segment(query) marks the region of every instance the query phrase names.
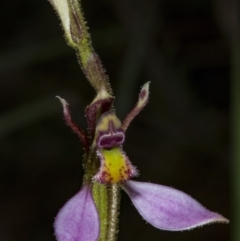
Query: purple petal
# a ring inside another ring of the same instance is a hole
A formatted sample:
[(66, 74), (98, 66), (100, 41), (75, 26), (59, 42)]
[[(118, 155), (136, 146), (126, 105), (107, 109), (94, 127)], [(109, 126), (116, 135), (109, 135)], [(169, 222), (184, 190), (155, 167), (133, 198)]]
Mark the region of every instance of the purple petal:
[(224, 217), (216, 213), (210, 211), (205, 208), (199, 203), (188, 195), (182, 192), (172, 188), (161, 185), (154, 184), (141, 182), (132, 181), (128, 181), (121, 187), (124, 189), (131, 199), (136, 208), (145, 220), (157, 228), (165, 230), (169, 230), (174, 231), (191, 229), (202, 225), (214, 222), (229, 222)]
[(55, 230), (55, 234), (58, 241), (97, 241), (99, 234), (99, 220), (98, 215), (91, 193), (91, 187), (86, 186), (67, 202), (59, 212), (55, 220), (54, 226)]
[(139, 114), (141, 110), (145, 107), (148, 102), (149, 96), (149, 86), (150, 82), (148, 82), (144, 84), (139, 94), (139, 98), (137, 103), (136, 105), (126, 117), (124, 121), (123, 122), (122, 127), (124, 131), (126, 131), (129, 125), (136, 116), (137, 115)]

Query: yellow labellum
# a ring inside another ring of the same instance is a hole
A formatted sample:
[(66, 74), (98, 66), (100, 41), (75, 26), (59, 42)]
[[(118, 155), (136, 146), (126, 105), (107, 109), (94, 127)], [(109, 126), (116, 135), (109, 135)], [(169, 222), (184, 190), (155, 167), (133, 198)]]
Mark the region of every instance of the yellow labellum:
[(122, 151), (119, 146), (117, 146), (110, 149), (102, 149), (98, 151), (101, 161), (101, 166), (99, 171), (95, 177), (96, 180), (103, 183), (116, 183), (128, 180), (129, 179), (137, 174), (135, 167), (133, 167), (127, 157)]

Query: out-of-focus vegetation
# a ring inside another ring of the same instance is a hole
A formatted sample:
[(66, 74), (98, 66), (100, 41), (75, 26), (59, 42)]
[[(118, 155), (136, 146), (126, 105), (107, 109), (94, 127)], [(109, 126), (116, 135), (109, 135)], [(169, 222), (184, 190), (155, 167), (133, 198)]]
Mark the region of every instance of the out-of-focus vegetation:
[[(238, 1), (176, 0), (124, 0), (120, 1), (100, 0), (81, 0), (96, 51), (100, 56), (110, 78), (116, 96), (115, 107), (121, 120), (134, 105), (141, 85), (147, 81), (151, 81), (151, 91), (150, 102), (143, 112), (135, 119), (128, 131), (124, 149), (132, 162), (141, 172), (139, 180), (169, 185), (188, 193), (211, 210), (219, 212), (231, 220), (230, 211), (230, 174), (231, 150), (234, 157), (232, 168), (233, 177), (238, 177), (238, 135), (234, 136), (232, 149), (229, 132), (232, 126), (232, 133), (237, 133), (239, 105), (237, 96), (240, 95), (239, 83), (240, 50)], [(0, 179), (1, 198), (0, 203), (0, 241), (54, 241), (52, 224), (55, 216), (64, 203), (81, 188), (82, 176), (82, 146), (77, 138), (64, 123), (62, 116), (62, 108), (55, 96), (59, 95), (69, 101), (73, 116), (81, 127), (85, 128), (84, 107), (93, 100), (95, 93), (85, 79), (77, 62), (74, 51), (66, 45), (58, 19), (48, 1), (15, 0), (17, 1), (1, 1), (0, 90)], [(237, 218), (238, 195), (233, 194), (236, 200), (231, 212), (236, 215), (228, 225), (211, 225), (189, 232), (168, 232), (155, 229), (143, 221), (124, 193), (122, 198), (119, 241), (135, 240), (222, 241), (230, 241), (230, 228)], [(238, 190), (238, 179), (233, 178), (232, 187)], [(238, 236), (234, 233), (236, 241)]]

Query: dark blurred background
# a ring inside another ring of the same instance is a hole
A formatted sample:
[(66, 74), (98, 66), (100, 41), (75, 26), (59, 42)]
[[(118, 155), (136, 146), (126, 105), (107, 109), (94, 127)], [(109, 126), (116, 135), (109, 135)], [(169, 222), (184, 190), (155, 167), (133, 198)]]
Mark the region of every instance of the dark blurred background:
[[(151, 89), (150, 102), (144, 110), (132, 123), (128, 130), (124, 149), (134, 165), (138, 166), (141, 173), (137, 180), (154, 182), (174, 187), (188, 193), (209, 209), (220, 213), (230, 219), (230, 139), (231, 93), (230, 88), (232, 79), (231, 72), (235, 45), (239, 29), (238, 1), (216, 0), (209, 1), (205, 0), (123, 0), (119, 1), (101, 0), (82, 0), (82, 4), (91, 34), (94, 48), (100, 56), (108, 74), (116, 97), (115, 105), (118, 116), (122, 119), (130, 111), (137, 99), (140, 88), (146, 81), (151, 81)], [(18, 0), (14, 1), (1, 1), (0, 23), (1, 27), (0, 66), (0, 188), (1, 192), (0, 205), (0, 241), (55, 241), (52, 224), (55, 216), (64, 203), (78, 191), (81, 185), (83, 175), (81, 162), (83, 151), (80, 141), (65, 124), (62, 117), (62, 107), (55, 96), (59, 95), (69, 101), (72, 114), (75, 120), (82, 128), (86, 128), (86, 121), (84, 117), (84, 108), (91, 102), (95, 95), (94, 91), (84, 77), (80, 68), (74, 51), (66, 45), (58, 18), (48, 1)], [(139, 240), (198, 241), (202, 240), (229, 241), (231, 225), (215, 224), (184, 232), (168, 232), (155, 229), (141, 218), (125, 193), (122, 194), (119, 241)]]

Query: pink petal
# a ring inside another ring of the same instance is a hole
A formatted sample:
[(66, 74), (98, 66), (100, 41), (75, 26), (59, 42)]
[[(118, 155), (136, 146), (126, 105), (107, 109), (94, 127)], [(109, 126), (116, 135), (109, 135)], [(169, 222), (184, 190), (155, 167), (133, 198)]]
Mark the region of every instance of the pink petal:
[(127, 181), (122, 187), (126, 192), (129, 196), (136, 208), (145, 220), (157, 228), (165, 230), (169, 230), (174, 231), (191, 229), (202, 225), (214, 222), (229, 222), (224, 217), (216, 213), (210, 211), (205, 208), (199, 203), (188, 195), (182, 192), (172, 188), (161, 185), (154, 184), (141, 182), (131, 181)]
[(58, 241), (94, 241), (98, 240), (99, 232), (99, 220), (98, 215), (91, 193), (91, 188), (85, 185), (81, 191), (80, 191), (66, 203), (63, 207), (59, 212), (55, 220), (54, 226), (55, 230), (55, 234)]

